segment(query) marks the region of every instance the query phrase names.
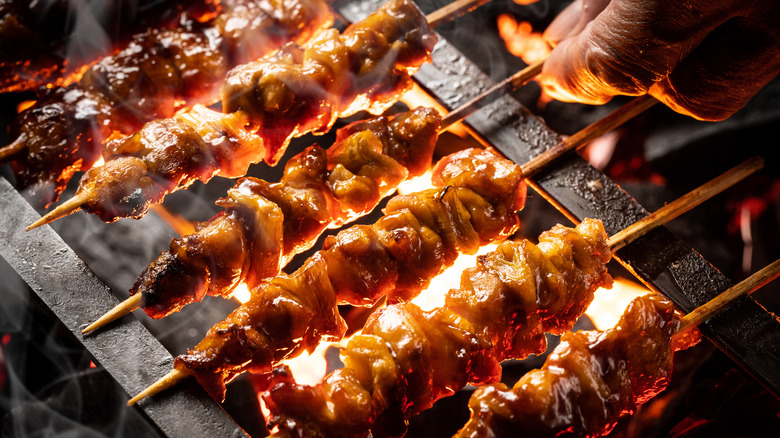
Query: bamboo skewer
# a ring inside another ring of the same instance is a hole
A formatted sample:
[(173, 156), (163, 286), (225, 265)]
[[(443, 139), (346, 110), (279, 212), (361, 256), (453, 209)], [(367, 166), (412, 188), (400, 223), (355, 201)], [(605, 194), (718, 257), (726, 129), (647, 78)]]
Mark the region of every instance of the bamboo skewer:
[[(760, 158), (746, 161), (752, 165), (742, 164), (728, 171), (653, 213), (616, 234), (608, 240), (608, 244), (613, 251), (618, 247), (622, 248), (625, 244), (626, 237), (619, 236), (629, 236), (636, 238), (675, 218), (684, 212), (690, 210), (716, 194), (735, 184), (762, 167), (763, 162)], [(156, 382), (128, 401), (128, 405), (132, 405), (144, 398), (169, 388), (179, 381), (189, 377), (192, 373), (188, 370), (180, 370), (174, 369)], [(705, 315), (711, 315), (710, 311), (705, 311)], [(722, 301), (725, 305), (732, 301)]]
[(143, 305), (142, 293), (138, 293), (131, 296), (119, 304), (82, 330), (82, 334), (85, 334), (130, 313)]
[(62, 218), (80, 210), (82, 205), (89, 199), (89, 193), (85, 191), (64, 202), (29, 226), (25, 228), (25, 231), (29, 231), (40, 226), (50, 223), (58, 219)]
[[(437, 10), (427, 15), (426, 20), (431, 28), (435, 28), (440, 25), (453, 20), (489, 2), (491, 0), (456, 0), (456, 1)], [(89, 199), (88, 193), (85, 192), (83, 196), (77, 196), (67, 201), (48, 213), (26, 228), (27, 231), (52, 222), (73, 213), (78, 212), (81, 208)], [(15, 142), (5, 148), (15, 147), (20, 149), (15, 152), (20, 152), (24, 149), (24, 144), (14, 146)], [(0, 158), (2, 158), (2, 150), (0, 150)]]
[(464, 119), (481, 108), (502, 96), (508, 91), (512, 91), (518, 88), (540, 73), (546, 59), (546, 57), (536, 63), (528, 66), (501, 82), (475, 97), (465, 104), (450, 113), (442, 119), (441, 129), (444, 129)]
[[(524, 177), (530, 177), (558, 157), (571, 150), (579, 147), (611, 130), (645, 110), (657, 102), (654, 98), (642, 96), (628, 103), (602, 119), (597, 121), (543, 153), (533, 158), (520, 167)], [(113, 321), (143, 306), (143, 301), (133, 295), (86, 328), (82, 333), (87, 333)], [(456, 114), (462, 118), (481, 108), (475, 103), (479, 98), (492, 96), (495, 92), (496, 86), (487, 91), (463, 106), (449, 113), (443, 120), (449, 119), (449, 124), (457, 122), (451, 115)], [(528, 73), (541, 69), (541, 65), (537, 66), (531, 66), (517, 73), (502, 83), (512, 83), (514, 87), (520, 86), (532, 78), (535, 74)], [(440, 132), (444, 131), (446, 127), (443, 123)], [(131, 299), (134, 304), (128, 303)], [(468, 111), (461, 110), (466, 107)], [(520, 82), (521, 77), (525, 82)]]
[(777, 260), (760, 270), (738, 284), (721, 293), (711, 300), (695, 309), (680, 319), (681, 324), (675, 335), (681, 334), (690, 328), (699, 325), (724, 310), (732, 303), (739, 298), (749, 295), (780, 276), (780, 260)]
[(24, 134), (15, 139), (12, 143), (0, 149), (0, 164), (5, 162), (14, 159), (18, 155), (24, 151), (26, 147)]
[(759, 157), (753, 157), (681, 197), (612, 236), (608, 239), (608, 244), (615, 252), (648, 232), (675, 218), (713, 196), (719, 193), (763, 167), (765, 161)]
[(479, 7), (491, 1), (492, 0), (457, 0), (427, 15), (426, 20), (431, 28), (434, 28), (458, 18), (463, 15), (470, 12)]
[(151, 396), (175, 385), (182, 380), (190, 376), (192, 374), (186, 370), (179, 370), (175, 368), (168, 373), (152, 385), (148, 387), (127, 402), (127, 406), (131, 406), (140, 400), (149, 396)]

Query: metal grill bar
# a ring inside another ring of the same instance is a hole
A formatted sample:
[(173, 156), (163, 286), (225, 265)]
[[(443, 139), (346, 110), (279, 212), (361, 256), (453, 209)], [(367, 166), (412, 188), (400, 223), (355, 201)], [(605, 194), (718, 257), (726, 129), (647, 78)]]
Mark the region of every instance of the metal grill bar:
[[(51, 227), (47, 226), (27, 232), (23, 229), (40, 216), (13, 187), (6, 179), (0, 177), (0, 243), (0, 254), (15, 270), (62, 323), (129, 394), (135, 394), (168, 372), (172, 365), (173, 357), (137, 319), (86, 336), (81, 335), (82, 328), (118, 303), (116, 296), (85, 264)], [(248, 437), (218, 404), (214, 402), (196, 382), (188, 381), (178, 391), (168, 391), (139, 406), (166, 436), (187, 438), (204, 436), (225, 437)]]

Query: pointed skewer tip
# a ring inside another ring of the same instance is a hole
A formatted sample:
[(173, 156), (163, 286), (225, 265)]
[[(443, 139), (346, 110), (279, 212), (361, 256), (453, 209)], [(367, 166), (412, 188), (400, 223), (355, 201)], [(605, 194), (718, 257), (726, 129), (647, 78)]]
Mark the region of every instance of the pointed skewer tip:
[(81, 210), (82, 205), (86, 203), (89, 198), (89, 192), (83, 192), (77, 195), (58, 206), (54, 209), (43, 216), (25, 229), (26, 232), (31, 230), (47, 224)]
[(136, 293), (117, 305), (84, 329), (82, 330), (82, 334), (86, 334), (114, 321), (126, 315), (139, 308), (143, 305), (142, 293)]
[(147, 397), (149, 397), (165, 390), (175, 385), (186, 378), (190, 376), (191, 373), (187, 370), (182, 370), (174, 368), (170, 372), (142, 391), (137, 395), (128, 400), (127, 406), (131, 406), (135, 404), (139, 401)]
[(25, 150), (26, 146), (24, 139), (24, 136), (19, 136), (16, 140), (4, 147), (0, 148), (0, 163), (4, 163), (4, 162), (12, 159)]

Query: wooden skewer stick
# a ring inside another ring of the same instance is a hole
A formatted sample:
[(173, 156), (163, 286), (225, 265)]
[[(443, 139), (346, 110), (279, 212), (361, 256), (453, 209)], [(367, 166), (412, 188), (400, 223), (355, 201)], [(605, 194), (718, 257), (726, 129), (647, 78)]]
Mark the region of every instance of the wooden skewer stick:
[(648, 232), (675, 218), (713, 196), (719, 193), (763, 167), (765, 161), (759, 157), (753, 157), (674, 201), (617, 233), (608, 239), (608, 244), (615, 252)]
[[(743, 179), (750, 174), (761, 168), (755, 164), (756, 158), (745, 163), (755, 163), (749, 167), (744, 163), (728, 171), (664, 207), (649, 215), (645, 219), (630, 226), (625, 230), (631, 230), (629, 236), (641, 236), (667, 221), (677, 217), (681, 213), (697, 206), (721, 191)], [(193, 373), (188, 370), (174, 370), (169, 373), (129, 401), (128, 405), (134, 404), (141, 399), (158, 393), (174, 385), (179, 381), (188, 377)], [(622, 238), (616, 239), (608, 239), (608, 244), (613, 250), (623, 242)], [(759, 158), (758, 162), (763, 164), (763, 160)], [(621, 235), (621, 231), (614, 236)]]
[(82, 205), (88, 201), (90, 195), (88, 191), (84, 191), (71, 198), (64, 202), (26, 228), (25, 230), (29, 231), (33, 229), (49, 223), (78, 211), (81, 210)]
[(442, 119), (441, 128), (442, 130), (464, 119), (481, 108), (497, 99), (509, 91), (515, 90), (526, 83), (541, 72), (546, 58), (530, 65), (475, 97), (465, 104), (450, 113)]
[(649, 95), (645, 95), (636, 98), (622, 106), (603, 118), (582, 129), (536, 157), (523, 166), (523, 175), (528, 176), (533, 175), (543, 168), (550, 162), (570, 150), (579, 148), (587, 144), (594, 139), (618, 127), (627, 121), (658, 103), (656, 99)]
[(457, 0), (427, 15), (426, 19), (430, 27), (434, 28), (451, 21), (489, 2), (491, 0)]
[(7, 161), (11, 160), (24, 151), (26, 147), (24, 135), (21, 135), (8, 145), (0, 149), (0, 163), (3, 163)]
[(136, 293), (120, 303), (84, 329), (82, 330), (82, 334), (85, 334), (111, 322), (125, 315), (142, 306), (143, 302), (142, 295), (141, 293)]
[(738, 284), (721, 293), (711, 300), (681, 318), (681, 323), (675, 335), (683, 333), (688, 329), (698, 325), (711, 318), (723, 310), (740, 297), (749, 295), (780, 276), (780, 260), (777, 260), (760, 270)]
[(127, 402), (127, 406), (132, 406), (140, 400), (149, 396), (156, 394), (175, 385), (182, 380), (190, 376), (192, 374), (187, 370), (181, 370), (174, 368), (167, 374), (137, 395), (133, 397)]

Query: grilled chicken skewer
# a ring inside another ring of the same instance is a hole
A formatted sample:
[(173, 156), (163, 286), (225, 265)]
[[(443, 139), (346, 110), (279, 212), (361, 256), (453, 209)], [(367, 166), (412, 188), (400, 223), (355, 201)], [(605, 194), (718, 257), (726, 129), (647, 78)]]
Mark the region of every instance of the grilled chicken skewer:
[[(362, 166), (375, 169), (381, 164), (376, 155), (362, 153), (366, 136), (375, 137), (383, 144), (375, 150), (387, 156), (382, 160), (386, 169), (395, 162), (407, 168), (409, 178), (422, 173), (430, 163), (440, 118), (433, 111), (419, 109), (396, 117), (390, 123), (383, 117), (364, 122), (358, 122), (339, 131), (336, 145), (327, 153), (327, 169), (319, 157), (323, 152), (316, 146), (290, 160), (281, 183), (272, 184), (253, 178), (241, 179), (231, 193), (250, 191), (262, 197), (263, 203), (246, 204), (232, 201), (230, 195), (221, 202), (226, 210), (200, 226), (198, 232), (173, 241), (169, 250), (162, 253), (141, 275), (131, 291), (131, 296), (84, 329), (85, 334), (142, 307), (152, 318), (162, 318), (190, 303), (200, 301), (204, 295), (229, 296), (242, 281), (252, 290), (263, 279), (277, 274), (282, 266), (294, 255), (310, 247), (325, 229), (337, 227), (373, 209), (381, 198), (392, 191), (403, 178), (388, 179), (390, 172), (360, 170)], [(527, 175), (533, 174), (553, 157), (585, 143), (606, 131), (612, 129), (648, 107), (653, 103), (640, 98), (571, 137), (557, 147), (526, 164)], [(255, 251), (253, 243), (261, 230), (279, 228), (273, 221), (279, 216), (266, 214), (271, 205), (276, 205), (286, 218), (281, 224), (282, 234), (277, 248), (282, 254), (269, 253), (262, 245)], [(506, 81), (516, 87), (536, 74), (538, 66), (534, 65), (515, 74)], [(458, 120), (448, 115), (442, 119), (442, 124), (453, 124)], [(459, 109), (453, 112), (465, 118), (469, 113)], [(465, 107), (475, 110), (478, 106), (468, 102)], [(484, 95), (489, 96), (494, 92), (489, 89)]]
[(304, 42), (319, 30), (329, 26), (334, 21), (325, 0), (227, 0), (220, 3), (221, 12), (202, 24), (189, 14), (183, 17), (179, 26), (172, 28), (153, 28), (136, 35), (125, 48), (101, 60), (87, 70), (78, 83), (65, 87), (47, 89), (33, 106), (20, 114), (10, 125), (9, 133), (14, 142), (0, 151), (0, 157), (15, 160), (12, 164), (20, 188), (25, 189), (27, 197), (43, 206), (55, 201), (76, 172), (90, 169), (101, 156), (106, 141), (113, 136), (130, 134), (154, 119), (173, 116), (182, 107), (200, 103), (210, 104), (218, 100), (220, 86), (230, 68), (262, 57), (287, 42)]
[[(457, 253), (474, 253), (481, 242), (508, 235), (517, 218), (506, 210), (519, 208), (520, 182), (507, 183), (519, 176), (519, 169), (485, 151), (466, 150), (444, 159), (434, 170), (434, 178), (444, 189), (397, 197), (388, 203), (385, 217), (372, 226), (356, 226), (328, 239), (324, 247), (293, 275), (277, 277), (254, 291), (250, 300), (210, 330), (206, 338), (192, 351), (176, 359), (173, 371), (129, 401), (129, 405), (163, 390), (192, 374), (217, 399), (224, 397), (225, 383), (243, 371), (266, 373), (274, 363), (316, 346), (319, 340), (343, 335), (344, 325), (336, 309), (337, 303), (370, 305), (389, 292), (389, 302), (412, 299), (443, 267), (451, 265)], [(696, 193), (666, 207), (655, 217), (670, 219), (763, 166), (762, 160), (752, 160), (714, 180)], [(621, 239), (630, 239), (643, 230), (659, 226), (659, 219), (643, 221), (630, 233), (623, 233)], [(613, 241), (613, 247), (622, 241)]]
[(673, 353), (694, 345), (701, 337), (693, 327), (715, 315), (737, 299), (754, 291), (780, 276), (780, 259), (682, 318), (674, 310), (672, 303), (657, 295), (640, 296), (630, 304), (615, 327), (604, 331), (582, 331), (564, 334), (560, 343), (548, 357), (543, 367), (525, 374), (510, 390), (503, 383), (480, 388), (472, 395), (469, 404), (471, 418), (457, 434), (457, 438), (500, 437), (514, 437), (520, 432), (527, 437), (550, 437), (555, 436), (588, 437), (604, 436), (613, 429), (622, 415), (634, 413), (638, 407), (664, 390), (671, 378)]
[[(219, 4), (209, 0), (195, 0), (173, 1), (145, 0), (133, 2), (93, 2), (87, 6), (79, 5), (71, 0), (32, 1), (28, 0), (1, 0), (0, 5), (0, 51), (3, 55), (0, 61), (0, 93), (23, 91), (45, 85), (52, 86), (63, 86), (79, 78), (79, 72), (100, 57), (110, 54), (111, 46), (99, 47), (75, 51), (68, 47), (77, 45), (72, 39), (86, 37), (87, 30), (93, 39), (98, 31), (113, 47), (123, 46), (131, 36), (147, 27), (174, 27), (183, 10), (201, 20), (219, 10)], [(84, 24), (92, 18), (100, 28), (85, 28)]]
[[(500, 362), (546, 351), (545, 333), (561, 334), (569, 331), (590, 303), (597, 288), (612, 285), (605, 266), (622, 240), (608, 239), (600, 221), (587, 219), (573, 229), (558, 225), (540, 236), (538, 246), (526, 240), (504, 242), (494, 251), (479, 257), (477, 266), (463, 272), (460, 288), (448, 291), (443, 307), (425, 312), (412, 303), (391, 304), (370, 317), (360, 335), (354, 336), (341, 354), (345, 367), (330, 374), (320, 384), (312, 386), (297, 385), (287, 371), (279, 369), (270, 377), (264, 399), (271, 413), (271, 425), (280, 427), (280, 436), (365, 437), (370, 432), (375, 436), (399, 436), (403, 434), (409, 417), (431, 407), (438, 399), (452, 394), (470, 382), (477, 385), (496, 382), (501, 378)], [(755, 171), (760, 163), (747, 163), (710, 183), (693, 198), (683, 198), (651, 216), (651, 221), (634, 224), (624, 235), (640, 235), (661, 224), (663, 218), (672, 218)]]
[[(106, 164), (89, 171), (83, 176), (75, 197), (63, 203), (29, 228), (44, 224), (80, 209), (96, 214), (107, 223), (122, 217), (141, 218), (152, 204), (160, 202), (167, 193), (187, 187), (196, 180), (207, 181), (215, 175), (231, 178), (243, 176), (250, 164), (261, 161), (275, 166), (292, 138), (309, 133), (326, 133), (339, 117), (345, 117), (362, 110), (378, 114), (390, 107), (412, 85), (411, 76), (423, 63), (428, 62), (436, 39), (424, 16), (411, 0), (390, 0), (362, 22), (351, 25), (341, 35), (335, 28), (321, 32), (303, 46), (290, 43), (269, 57), (238, 67), (229, 73), (222, 90), (223, 113), (199, 105), (173, 118), (150, 122), (133, 135), (110, 142), (103, 154)], [(467, 0), (464, 4), (481, 4), (486, 0)]]
[[(322, 249), (309, 258), (300, 269), (289, 275), (283, 274), (263, 283), (253, 291), (249, 300), (212, 328), (196, 348), (177, 358), (170, 384), (192, 374), (217, 400), (224, 397), (225, 383), (243, 371), (258, 373), (269, 372), (277, 362), (319, 345), (320, 340), (333, 340), (342, 337), (346, 328), (338, 310), (339, 303), (369, 307), (387, 294), (389, 302), (409, 299), (423, 290), (431, 279), (453, 263), (460, 253), (474, 254), (481, 245), (505, 238), (516, 230), (519, 221), (516, 213), (525, 203), (525, 183), (519, 167), (489, 151), (470, 149), (445, 157), (433, 169), (434, 188), (390, 199), (382, 217), (373, 225), (356, 225), (327, 238)], [(151, 394), (145, 392), (130, 401), (132, 402)], [(163, 390), (165, 385), (152, 387), (151, 391)]]
[(338, 227), (370, 212), (403, 181), (422, 174), (430, 168), (440, 126), (441, 118), (435, 110), (421, 107), (391, 118), (381, 117), (354, 123), (339, 130), (336, 142), (327, 151), (315, 144), (287, 161), (282, 179), (275, 185), (254, 177), (243, 178), (217, 203), (225, 209), (205, 223), (198, 224), (197, 232), (172, 241), (171, 246), (146, 268), (132, 289), (129, 301), (85, 329), (85, 334), (141, 306), (151, 318), (161, 318), (179, 310), (189, 303), (201, 301), (205, 295), (229, 297), (241, 282), (253, 290), (262, 281), (278, 274), (292, 257), (310, 248), (325, 230)]

